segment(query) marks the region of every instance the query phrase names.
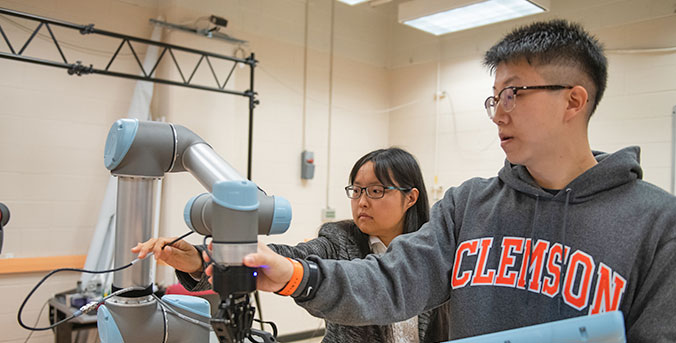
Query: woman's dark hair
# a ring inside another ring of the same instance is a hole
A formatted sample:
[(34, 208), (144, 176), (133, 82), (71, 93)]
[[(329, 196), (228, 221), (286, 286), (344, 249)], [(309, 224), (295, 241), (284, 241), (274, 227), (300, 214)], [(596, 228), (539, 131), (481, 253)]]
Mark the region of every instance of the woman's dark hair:
[(376, 150), (366, 154), (357, 161), (350, 172), (349, 179), (350, 184), (353, 184), (358, 171), (362, 166), (368, 162), (373, 162), (375, 175), (378, 180), (385, 186), (398, 186), (404, 188), (417, 188), (419, 192), (417, 202), (407, 210), (404, 220), (404, 226), (403, 233), (408, 233), (416, 231), (426, 222), (429, 221), (429, 202), (427, 193), (420, 168), (414, 156), (402, 149), (394, 147)]

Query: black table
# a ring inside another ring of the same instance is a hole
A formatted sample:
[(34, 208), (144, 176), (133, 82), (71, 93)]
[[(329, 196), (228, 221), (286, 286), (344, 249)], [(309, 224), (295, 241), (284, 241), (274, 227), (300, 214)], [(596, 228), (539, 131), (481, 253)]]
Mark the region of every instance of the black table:
[[(55, 343), (72, 343), (72, 332), (77, 330), (90, 329), (95, 329), (97, 326), (97, 319), (96, 312), (95, 310), (75, 318), (59, 325), (54, 328), (55, 336)], [(50, 325), (71, 316), (78, 309), (66, 304), (66, 299), (65, 294), (58, 294), (54, 297), (49, 299), (49, 315)]]

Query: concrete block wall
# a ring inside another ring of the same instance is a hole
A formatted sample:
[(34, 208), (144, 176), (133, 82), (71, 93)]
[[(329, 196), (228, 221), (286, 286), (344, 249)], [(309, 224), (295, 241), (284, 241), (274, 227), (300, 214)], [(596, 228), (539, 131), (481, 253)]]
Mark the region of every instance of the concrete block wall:
[[(330, 29), (331, 1), (311, 1), (309, 7), (308, 23), (307, 114), (303, 131), (303, 78), (305, 1), (287, 1), (213, 2), (195, 10), (189, 2), (176, 1), (162, 9), (168, 19), (179, 23), (187, 18), (220, 13), (232, 13), (232, 35), (249, 41), (246, 52), (254, 52), (260, 63), (256, 69), (255, 86), (261, 102), (255, 109), (254, 120), (252, 179), (268, 193), (286, 197), (293, 206), (293, 220), (288, 232), (280, 236), (262, 237), (262, 241), (295, 244), (315, 237), (321, 222), (321, 210), (328, 205), (336, 209), (337, 219), (351, 218), (348, 200), (343, 191), (351, 165), (367, 151), (387, 146), (389, 113), (377, 111), (388, 107), (388, 73), (385, 67), (383, 37), (380, 31), (363, 34), (374, 21), (386, 21), (367, 9), (363, 17), (372, 18), (347, 25), (347, 6), (336, 3), (333, 72), (333, 109), (329, 117)], [(215, 97), (210, 94), (201, 94), (172, 87), (160, 86), (157, 99), (171, 99), (167, 102), (158, 100), (157, 112), (166, 115), (168, 121), (188, 123), (242, 174), (246, 175), (247, 99), (232, 97), (219, 101), (219, 107), (200, 105)], [(282, 334), (315, 330), (323, 326), (323, 321), (310, 316), (290, 299), (262, 292), (261, 299), (264, 319), (274, 321)], [(168, 235), (181, 235), (185, 230), (181, 211), (188, 198), (201, 190), (188, 175), (171, 175), (166, 178), (164, 193), (163, 230)], [(300, 180), (300, 155), (303, 148), (315, 152), (315, 178), (307, 181)], [(248, 89), (248, 67), (235, 71), (233, 82), (238, 89)], [(177, 45), (191, 38), (179, 33), (172, 33), (169, 40)], [(209, 40), (208, 47), (218, 49), (219, 44)], [(193, 243), (201, 242), (201, 237), (191, 237)], [(374, 133), (373, 127), (383, 128)], [(201, 111), (190, 111), (197, 106)]]
[[(338, 219), (350, 217), (349, 204), (342, 190), (353, 162), (367, 151), (396, 144), (417, 155), (431, 192), (435, 185), (442, 190), (475, 176), (494, 176), (505, 158), (498, 144), (494, 126), (486, 117), (482, 101), (491, 94), (492, 78), (480, 64), (483, 52), (514, 26), (533, 19), (525, 19), (436, 38), (396, 23), (396, 2), (377, 7), (335, 4), (335, 19), (332, 111), (329, 117), (329, 69), (331, 0), (311, 0), (309, 4), (307, 90), (307, 117), (302, 123), (305, 0), (240, 0), (192, 2), (184, 0), (80, 0), (38, 1), (0, 0), (0, 6), (81, 24), (94, 23), (100, 28), (146, 38), (152, 29), (147, 20), (160, 16), (172, 22), (191, 23), (197, 18), (214, 14), (230, 19), (226, 33), (249, 41), (244, 53), (254, 52), (260, 63), (256, 71), (255, 88), (262, 103), (255, 109), (252, 179), (269, 193), (287, 197), (294, 208), (294, 219), (288, 233), (261, 240), (292, 244), (316, 236), (322, 207), (335, 207)], [(0, 200), (12, 208), (12, 223), (5, 231), (4, 253), (19, 257), (32, 257), (86, 254), (109, 174), (101, 164), (105, 137), (112, 122), (126, 114), (135, 82), (104, 76), (68, 77), (66, 71), (0, 59)], [(633, 144), (641, 144), (645, 179), (669, 190), (670, 182), (671, 108), (676, 105), (675, 60), (674, 53), (610, 54), (610, 77), (608, 91), (590, 124), (592, 148), (611, 151)], [(151, 111), (154, 118), (178, 123), (194, 130), (241, 173), (246, 175), (247, 98), (156, 84)], [(551, 13), (537, 18), (580, 18), (611, 50), (676, 46), (673, 1), (553, 1)], [(44, 273), (0, 275), (0, 342), (23, 342), (29, 333), (19, 327), (14, 316), (22, 298)], [(173, 174), (163, 180), (161, 235), (176, 236), (186, 231), (181, 212), (187, 200), (205, 189), (188, 174)], [(281, 334), (318, 329), (323, 321), (311, 317), (287, 298), (262, 294), (264, 319), (276, 321)], [(78, 36), (56, 31), (56, 35), (73, 44), (62, 47), (68, 56), (97, 64), (108, 62), (99, 50), (113, 51), (119, 43), (111, 40), (91, 41), (81, 50)], [(36, 295), (24, 312), (24, 321), (32, 324), (42, 305), (53, 293), (72, 288), (79, 276), (72, 274), (54, 277)], [(165, 41), (229, 55), (235, 53), (236, 46), (183, 33), (165, 31)], [(314, 180), (300, 180), (299, 155), (304, 148), (315, 152), (316, 168)], [(0, 17), (3, 29), (22, 44), (30, 33)], [(236, 69), (230, 84), (237, 89), (248, 89), (248, 68)], [(42, 52), (59, 59), (53, 47), (41, 38), (27, 52)], [(175, 280), (169, 267), (158, 268), (157, 283), (167, 284)], [(134, 60), (127, 50), (115, 64), (116, 68), (134, 68)], [(39, 332), (32, 336), (31, 342), (53, 342), (52, 332)], [(177, 73), (165, 60), (158, 71), (165, 76)], [(202, 68), (194, 77), (206, 80), (212, 77)], [(188, 240), (199, 244), (202, 238), (195, 235)], [(48, 325), (44, 312), (38, 326)], [(219, 76), (229, 66), (219, 65)], [(7, 48), (0, 39), (0, 52)]]
[[(609, 78), (606, 93), (590, 122), (590, 141), (592, 149), (613, 152), (627, 146), (638, 145), (642, 147), (641, 160), (645, 180), (655, 184), (667, 191), (671, 191), (672, 131), (672, 109), (676, 104), (676, 82), (673, 77), (676, 59), (673, 49), (676, 39), (672, 33), (676, 28), (676, 18), (673, 11), (673, 1), (617, 1), (573, 2), (553, 1), (550, 13), (443, 36), (437, 39), (402, 26), (396, 27), (398, 39), (392, 47), (391, 71), (393, 99), (400, 99), (401, 103), (416, 102), (392, 113), (390, 120), (390, 144), (404, 146), (419, 157), (428, 186), (443, 189), (458, 185), (472, 176), (492, 177), (503, 166), (504, 154), (500, 148), (495, 126), (486, 116), (483, 103), (492, 92), (493, 78), (482, 65), (483, 53), (514, 27), (538, 20), (553, 18), (563, 18), (581, 23), (604, 43), (609, 61)], [(641, 52), (639, 49), (673, 47), (671, 52)], [(440, 92), (443, 96), (435, 98), (435, 92)]]
[[(101, 76), (69, 76), (66, 70), (0, 59), (0, 200), (11, 209), (11, 221), (5, 229), (3, 255), (20, 258), (86, 254), (109, 176), (103, 165), (102, 156), (106, 133), (115, 119), (126, 115), (134, 85), (133, 81)], [(96, 23), (97, 27), (124, 33), (147, 37), (151, 31), (146, 18), (155, 16), (158, 8), (137, 5), (128, 2), (95, 0), (86, 2), (70, 1), (0, 1), (2, 7), (81, 24)], [(29, 291), (45, 273), (0, 274), (0, 342), (23, 342), (30, 333), (19, 327), (16, 318), (18, 307)], [(80, 35), (57, 27), (52, 27), (69, 62), (82, 61), (99, 65), (105, 62), (100, 50), (115, 50), (114, 41), (93, 41), (82, 45)], [(58, 273), (39, 289), (25, 308), (23, 319), (26, 324), (33, 325), (43, 304), (55, 293), (74, 288), (80, 274)], [(37, 24), (22, 19), (2, 16), (0, 23), (16, 52), (22, 47)], [(61, 60), (56, 47), (48, 40), (49, 32), (44, 27), (25, 51), (24, 55)], [(52, 342), (54, 337), (50, 330), (33, 333), (30, 342)], [(125, 53), (114, 67), (127, 68), (134, 57)], [(45, 308), (37, 325), (41, 327), (49, 325)], [(0, 51), (9, 52), (8, 48), (3, 38), (0, 44)]]
[[(204, 2), (198, 9), (189, 1), (98, 0), (93, 2), (71, 1), (50, 2), (2, 0), (0, 6), (81, 24), (95, 23), (97, 28), (148, 38), (152, 29), (147, 19), (161, 16), (170, 22), (191, 23), (197, 18), (214, 14), (229, 18), (227, 33), (250, 42), (243, 50), (255, 53), (260, 63), (256, 70), (255, 89), (261, 102), (255, 109), (252, 179), (269, 193), (287, 197), (293, 206), (294, 220), (287, 234), (263, 240), (294, 244), (316, 236), (322, 207), (334, 207), (338, 218), (350, 218), (348, 203), (343, 191), (351, 164), (367, 151), (388, 145), (388, 96), (388, 72), (385, 67), (386, 45), (383, 29), (371, 30), (386, 18), (367, 8), (356, 23), (347, 22), (350, 8), (337, 3), (333, 71), (333, 110), (329, 121), (328, 100), (331, 1), (311, 1), (309, 8), (309, 34), (307, 111), (304, 140), (302, 111), (305, 1), (232, 1)], [(2, 105), (0, 109), (1, 152), (4, 163), (0, 167), (0, 199), (12, 209), (12, 223), (6, 230), (4, 252), (20, 257), (86, 254), (109, 175), (102, 163), (103, 146), (108, 129), (115, 120), (126, 115), (135, 82), (102, 76), (67, 77), (65, 71), (2, 59), (0, 63)], [(156, 84), (151, 111), (154, 118), (182, 124), (197, 133), (242, 174), (246, 176), (248, 112), (248, 98)], [(181, 215), (187, 199), (205, 190), (195, 179), (186, 173), (167, 175), (163, 181), (160, 235), (177, 236), (187, 231)], [(14, 320), (19, 302), (44, 273), (2, 275), (0, 286), (7, 289), (0, 296), (1, 301), (0, 342), (23, 342), (28, 334)], [(265, 319), (276, 322), (281, 334), (317, 330), (324, 322), (310, 316), (289, 299), (263, 293), (262, 306)], [(32, 299), (23, 315), (31, 325), (41, 306), (52, 294), (74, 287), (78, 274), (52, 278)], [(164, 41), (227, 55), (235, 53), (236, 46), (179, 32), (164, 31)], [(301, 181), (299, 161), (304, 141), (306, 149), (314, 151), (317, 166), (314, 180)], [(100, 66), (108, 62), (97, 50), (81, 49), (75, 42), (71, 50), (81, 54), (80, 60)], [(227, 89), (247, 90), (250, 84), (247, 67), (236, 69)], [(137, 63), (126, 48), (114, 66), (129, 71)], [(174, 283), (173, 271), (161, 266), (156, 274), (158, 284)], [(42, 56), (59, 59), (47, 42), (41, 40), (34, 50)], [(176, 76), (176, 68), (165, 58), (158, 68), (160, 75)], [(96, 49), (114, 52), (119, 41), (91, 42)], [(214, 65), (221, 84), (229, 71), (229, 65)], [(53, 341), (51, 332), (35, 333), (30, 341)], [(195, 75), (196, 80), (211, 81), (209, 70), (201, 67)], [(20, 35), (25, 42), (28, 32), (5, 29), (9, 36)], [(73, 42), (83, 38), (56, 32)], [(190, 62), (188, 56), (176, 53), (177, 59)], [(201, 237), (189, 237), (190, 242), (201, 243)], [(48, 325), (44, 312), (39, 325)]]

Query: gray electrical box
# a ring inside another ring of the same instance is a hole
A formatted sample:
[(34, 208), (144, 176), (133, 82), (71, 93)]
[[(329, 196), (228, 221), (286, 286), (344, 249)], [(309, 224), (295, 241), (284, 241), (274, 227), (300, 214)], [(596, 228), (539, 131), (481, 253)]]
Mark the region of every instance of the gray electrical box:
[(315, 166), (314, 161), (314, 153), (309, 151), (303, 151), (301, 154), (301, 179), (313, 179), (314, 175)]
[(323, 223), (329, 222), (331, 221), (335, 221), (336, 215), (335, 209), (328, 207), (327, 207), (321, 210), (321, 219)]

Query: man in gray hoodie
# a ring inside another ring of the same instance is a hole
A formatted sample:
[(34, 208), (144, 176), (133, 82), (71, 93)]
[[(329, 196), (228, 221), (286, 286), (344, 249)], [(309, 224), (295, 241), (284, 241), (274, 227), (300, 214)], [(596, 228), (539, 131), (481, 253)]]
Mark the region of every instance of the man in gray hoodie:
[(260, 290), (279, 291), (290, 279), (301, 280), (293, 295), (297, 303), (314, 315), (339, 323), (354, 325), (379, 325), (403, 320), (450, 300), (451, 333), (456, 339), (579, 316), (619, 310), (624, 314), (627, 339), (631, 342), (676, 342), (676, 198), (642, 179), (638, 147), (630, 147), (611, 154), (591, 151), (587, 135), (588, 122), (603, 94), (607, 77), (607, 62), (600, 43), (577, 25), (558, 20), (531, 24), (513, 31), (486, 53), (484, 62), (495, 75), (494, 94), (484, 102), (489, 118), (496, 124), (506, 162), (496, 178), (473, 178), (447, 191), (443, 199), (433, 206), (430, 221), (417, 232), (394, 239), (385, 255), (350, 261), (331, 261), (310, 257), (302, 262), (302, 279), (289, 261), (263, 247), (243, 260), (246, 265), (260, 268), (258, 284)]

